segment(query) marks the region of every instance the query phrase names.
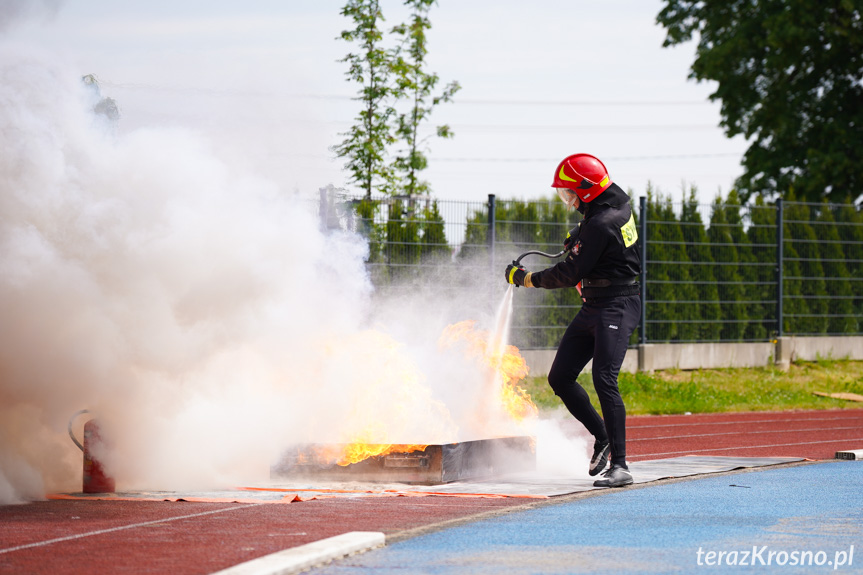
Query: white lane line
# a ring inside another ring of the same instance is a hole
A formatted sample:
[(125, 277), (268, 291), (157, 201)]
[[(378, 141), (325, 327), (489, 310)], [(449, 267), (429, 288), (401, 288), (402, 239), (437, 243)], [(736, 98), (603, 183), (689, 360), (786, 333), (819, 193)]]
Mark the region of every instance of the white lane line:
[(819, 441), (800, 442), (796, 443), (773, 444), (749, 446), (729, 447), (714, 448), (708, 449), (691, 450), (668, 452), (632, 455), (633, 458), (640, 457), (656, 456), (684, 454), (703, 452), (732, 451), (748, 449), (752, 449), (778, 447), (817, 444), (847, 442), (863, 441), (863, 438), (855, 438), (853, 439), (838, 439)]
[(217, 572), (212, 575), (287, 575), (297, 573), (349, 555), (385, 546), (385, 535), (380, 532), (363, 532), (355, 531), (317, 541), (264, 556)]
[(823, 428), (801, 429), (773, 430), (748, 430), (729, 432), (698, 434), (690, 434), (670, 436), (639, 438), (627, 438), (627, 443), (638, 441), (646, 441), (704, 437), (708, 437), (728, 435), (749, 435), (753, 433), (765, 434), (811, 432), (818, 432), (844, 430), (860, 430), (861, 426), (853, 426), (851, 427), (837, 427)]
[(50, 545), (56, 543), (109, 533), (151, 525), (185, 519), (197, 517), (262, 505), (266, 503), (253, 503), (235, 507), (219, 509), (181, 516), (126, 525), (68, 536), (37, 542), (4, 549), (0, 549), (0, 554), (31, 548)]

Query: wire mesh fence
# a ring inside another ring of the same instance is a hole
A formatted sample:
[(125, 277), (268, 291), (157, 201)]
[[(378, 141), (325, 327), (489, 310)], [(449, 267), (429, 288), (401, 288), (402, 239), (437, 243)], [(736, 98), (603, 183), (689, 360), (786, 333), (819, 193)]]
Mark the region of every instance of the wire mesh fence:
[[(700, 204), (693, 198), (677, 202), (650, 193), (633, 202), (644, 269), (642, 279), (643, 318), (630, 343), (689, 342), (757, 342), (787, 335), (860, 335), (863, 331), (863, 214), (855, 205), (788, 202), (741, 204), (732, 193), (724, 203)], [(321, 190), (321, 218), (327, 227), (360, 233), (368, 242), (367, 268), (377, 293), (383, 297), (432, 281), (456, 298), (481, 291), (495, 302), (505, 286), (502, 275), (506, 265), (520, 254), (533, 250), (555, 254), (562, 250), (562, 241), (582, 216), (557, 201), (501, 201), (490, 195), (487, 202), (446, 201), (425, 197), (356, 197), (334, 189)], [(548, 290), (530, 289), (518, 293), (511, 327), (513, 343), (524, 349), (554, 348), (582, 303), (575, 289)], [(544, 269), (556, 261), (532, 255), (521, 262), (529, 269)]]

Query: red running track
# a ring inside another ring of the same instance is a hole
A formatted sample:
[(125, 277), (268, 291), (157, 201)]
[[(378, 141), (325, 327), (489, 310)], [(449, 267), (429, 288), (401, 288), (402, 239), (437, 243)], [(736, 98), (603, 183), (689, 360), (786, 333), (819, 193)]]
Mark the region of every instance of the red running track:
[[(283, 504), (56, 500), (0, 508), (0, 574), (172, 573), (177, 575), (210, 573), (257, 557), (349, 531), (381, 531), (390, 536), (452, 520), (475, 518), (480, 514), (524, 506), (525, 499), (452, 498), (448, 497), (394, 498), (342, 497)], [(831, 459), (838, 450), (863, 449), (863, 408), (825, 411), (628, 417), (628, 460), (664, 459), (683, 455), (794, 456), (812, 459)]]
[(686, 455), (710, 455), (751, 457), (790, 456), (818, 460), (834, 458), (836, 451), (851, 449), (863, 449), (863, 408), (818, 411), (764, 412), (662, 416), (640, 416), (627, 418), (627, 459), (631, 461), (661, 459)]
[(230, 504), (218, 503), (55, 500), (0, 508), (0, 573), (36, 575), (46, 574), (206, 574), (285, 549), (352, 531), (380, 531), (390, 535), (414, 528), (524, 504), (524, 499), (445, 498), (441, 497), (375, 499), (358, 497), (316, 500), (284, 504)]

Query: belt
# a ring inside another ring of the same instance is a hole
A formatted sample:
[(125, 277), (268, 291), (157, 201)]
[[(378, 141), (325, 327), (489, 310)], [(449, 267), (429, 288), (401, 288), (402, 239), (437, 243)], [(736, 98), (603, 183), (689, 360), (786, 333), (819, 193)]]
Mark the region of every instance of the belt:
[(584, 278), (582, 281), (582, 287), (599, 288), (604, 288), (614, 286), (626, 286), (633, 285), (638, 281), (638, 277), (625, 277), (623, 278), (610, 278), (596, 279)]
[[(641, 291), (641, 287), (637, 283), (630, 283), (613, 285), (609, 285), (605, 287), (599, 287), (593, 286), (581, 288), (581, 296), (586, 302), (595, 303), (599, 300), (625, 296), (638, 295)], [(605, 282), (615, 281), (616, 280), (601, 280)], [(624, 278), (617, 278), (617, 281), (622, 281)]]

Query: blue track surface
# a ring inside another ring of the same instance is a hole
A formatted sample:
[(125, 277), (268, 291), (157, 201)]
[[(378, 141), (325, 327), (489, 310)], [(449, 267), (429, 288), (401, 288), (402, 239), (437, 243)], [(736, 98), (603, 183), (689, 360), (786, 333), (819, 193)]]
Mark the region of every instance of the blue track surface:
[(863, 573), (863, 462), (847, 461), (770, 469), (748, 473), (706, 477), (692, 481), (654, 485), (644, 488), (611, 490), (599, 496), (510, 514), (453, 528), (398, 543), (315, 570), (315, 574), (342, 575), (361, 573), (461, 574), (542, 573), (769, 573)]

